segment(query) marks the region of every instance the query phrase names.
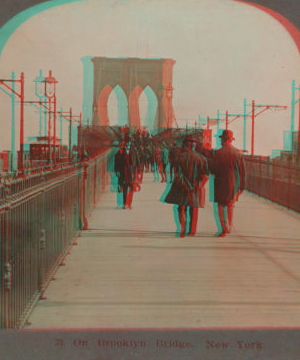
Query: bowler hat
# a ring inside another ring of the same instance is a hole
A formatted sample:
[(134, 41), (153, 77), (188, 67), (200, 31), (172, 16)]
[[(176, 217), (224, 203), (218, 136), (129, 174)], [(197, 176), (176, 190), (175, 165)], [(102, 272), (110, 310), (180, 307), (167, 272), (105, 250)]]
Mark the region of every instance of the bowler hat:
[(231, 140), (235, 140), (234, 135), (233, 137), (233, 132), (230, 130), (223, 130), (222, 134), (219, 137), (222, 139), (226, 140), (230, 139)]

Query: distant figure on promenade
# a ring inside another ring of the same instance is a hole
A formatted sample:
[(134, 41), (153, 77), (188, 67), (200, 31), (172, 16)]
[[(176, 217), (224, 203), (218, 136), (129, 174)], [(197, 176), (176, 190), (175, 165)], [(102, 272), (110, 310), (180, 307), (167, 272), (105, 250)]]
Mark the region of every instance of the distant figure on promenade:
[(88, 159), (88, 154), (84, 145), (83, 144), (80, 148), (79, 154), (78, 155), (81, 162), (83, 162)]
[(151, 162), (151, 170), (153, 174), (154, 178), (153, 181), (156, 182), (156, 181), (159, 182), (159, 164), (161, 151), (159, 147), (154, 143), (153, 142), (151, 148), (150, 146)]
[(120, 145), (120, 150), (115, 154), (114, 170), (117, 176), (118, 180), (118, 192), (123, 192), (123, 209), (127, 208), (131, 209), (131, 204), (128, 205), (127, 198), (128, 191), (133, 188), (133, 162), (132, 155), (129, 148), (126, 149), (126, 142), (122, 141)]
[(72, 152), (72, 162), (75, 163), (79, 161), (79, 157), (78, 150), (76, 145), (73, 145)]
[[(210, 169), (215, 176), (214, 183), (214, 200), (218, 205), (218, 214), (222, 230), (217, 236), (223, 237), (231, 232), (233, 220), (234, 205), (245, 186), (245, 174), (243, 158), (239, 151), (231, 144), (234, 139), (232, 130), (224, 130), (221, 136), (220, 135), (222, 147), (214, 152), (211, 158)], [(226, 221), (225, 216), (226, 207), (227, 209), (228, 224)]]
[(161, 171), (161, 175), (162, 179), (161, 182), (167, 182), (167, 168), (169, 156), (169, 152), (167, 147), (165, 143), (164, 142), (161, 146), (161, 165), (160, 163)]
[(139, 191), (140, 191), (140, 185), (138, 181), (138, 173), (140, 166), (140, 162), (138, 154), (136, 149), (133, 143), (132, 142), (128, 142), (126, 146), (126, 151), (131, 160), (131, 179), (129, 185), (126, 201), (126, 206), (128, 209), (132, 209), (132, 205), (134, 192)]
[(137, 170), (137, 174), (136, 179), (139, 184), (142, 183), (143, 178), (144, 166), (144, 158), (142, 145), (139, 144), (136, 149), (136, 154), (138, 158), (136, 162), (137, 162), (138, 166)]
[[(208, 167), (206, 159), (195, 151), (195, 140), (189, 136), (183, 141), (183, 149), (181, 154), (178, 154), (176, 162), (174, 165), (174, 179), (171, 188), (164, 201), (167, 203), (178, 205), (178, 215), (181, 229), (180, 233), (180, 237), (184, 237), (186, 235), (194, 236), (196, 232), (198, 217), (198, 207), (204, 208), (203, 193), (200, 188), (206, 181), (208, 174)], [(186, 220), (189, 212), (189, 222), (186, 230)]]
[(178, 156), (180, 156), (181, 153), (181, 149), (176, 142), (171, 146), (171, 147), (169, 151), (169, 164), (170, 180), (168, 181), (172, 182), (174, 177), (173, 175), (174, 175), (175, 166)]

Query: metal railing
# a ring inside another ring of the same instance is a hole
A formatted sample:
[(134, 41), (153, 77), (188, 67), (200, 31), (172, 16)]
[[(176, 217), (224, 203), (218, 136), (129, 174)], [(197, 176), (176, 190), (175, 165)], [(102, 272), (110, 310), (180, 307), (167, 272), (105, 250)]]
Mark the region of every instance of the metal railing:
[(8, 172), (0, 174), (0, 202), (4, 200), (5, 187), (11, 195), (15, 195), (23, 191), (32, 189), (35, 186), (42, 184), (46, 181), (53, 179), (55, 179), (59, 176), (69, 173), (76, 170), (78, 166), (79, 162), (75, 163), (50, 164), (43, 166), (26, 169), (23, 170), (23, 173), (20, 177), (20, 172), (17, 170), (13, 172)]
[(254, 159), (249, 156), (245, 156), (246, 190), (252, 192), (273, 202), (286, 207), (297, 212), (300, 212), (300, 166), (296, 164), (284, 164), (277, 162)]
[(4, 180), (0, 188), (0, 249), (1, 253), (0, 276), (0, 329), (17, 329), (23, 326), (32, 308), (37, 300), (43, 298), (43, 294), (47, 286), (58, 266), (63, 265), (63, 259), (66, 255), (78, 231), (84, 228), (87, 214), (89, 214), (98, 200), (107, 183), (107, 152), (86, 162), (71, 165), (47, 172), (34, 173), (22, 178)]

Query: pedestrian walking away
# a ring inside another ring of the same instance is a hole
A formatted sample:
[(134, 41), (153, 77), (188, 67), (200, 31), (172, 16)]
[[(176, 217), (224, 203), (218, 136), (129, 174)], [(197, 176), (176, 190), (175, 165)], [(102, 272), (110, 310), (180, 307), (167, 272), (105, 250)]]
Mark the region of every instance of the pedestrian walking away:
[[(174, 163), (174, 180), (172, 183), (171, 188), (164, 201), (167, 203), (178, 205), (178, 216), (180, 224), (180, 237), (184, 237), (186, 235), (195, 235), (197, 226), (198, 216), (198, 209), (204, 207), (204, 195), (201, 188), (208, 178), (208, 167), (206, 159), (195, 151), (195, 140), (189, 136), (184, 139), (182, 154), (178, 155), (176, 163)], [(189, 221), (186, 227), (186, 221), (189, 214)]]
[(116, 153), (115, 158), (114, 170), (118, 178), (118, 192), (123, 192), (123, 209), (126, 209), (126, 207), (131, 208), (131, 204), (128, 204), (127, 200), (127, 196), (128, 192), (133, 186), (133, 163), (132, 154), (128, 146), (125, 141), (122, 141), (120, 145), (120, 150)]
[(162, 179), (161, 182), (167, 182), (167, 170), (166, 170), (168, 162), (169, 156), (169, 152), (167, 147), (165, 143), (164, 142), (161, 146), (161, 175)]
[[(244, 188), (245, 184), (245, 171), (242, 153), (232, 145), (234, 138), (232, 130), (224, 130), (221, 136), (220, 134), (222, 147), (214, 152), (211, 158), (210, 167), (210, 171), (215, 175), (214, 184), (214, 200), (218, 205), (218, 213), (219, 219), (222, 229), (223, 230), (216, 235), (222, 237), (231, 232), (232, 228), (233, 220), (234, 204), (238, 199)], [(227, 211), (227, 217), (228, 223), (226, 220), (226, 209)]]

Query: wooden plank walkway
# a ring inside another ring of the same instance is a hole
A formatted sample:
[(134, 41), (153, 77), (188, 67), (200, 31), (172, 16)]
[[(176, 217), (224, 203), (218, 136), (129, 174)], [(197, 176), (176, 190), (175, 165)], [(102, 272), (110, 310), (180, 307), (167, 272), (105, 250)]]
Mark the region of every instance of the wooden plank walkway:
[(206, 207), (199, 212), (198, 232), (195, 237), (186, 237), (182, 239), (175, 237), (175, 225), (172, 206), (158, 201), (167, 185), (153, 182), (152, 174), (145, 174), (142, 190), (134, 195), (132, 210), (116, 210), (116, 193), (105, 192), (89, 220), (89, 229), (83, 233), (67, 258), (65, 267), (61, 267), (46, 292), (47, 300), (39, 301), (29, 320), (32, 324), (29, 329), (52, 328), (186, 328), (300, 326), (300, 217), (247, 193), (243, 194), (235, 209), (235, 229), (231, 235), (221, 238), (213, 237), (217, 230), (214, 217), (213, 204), (209, 202), (207, 195)]

